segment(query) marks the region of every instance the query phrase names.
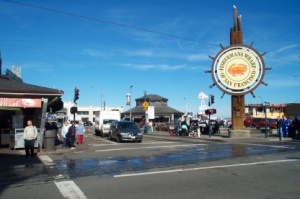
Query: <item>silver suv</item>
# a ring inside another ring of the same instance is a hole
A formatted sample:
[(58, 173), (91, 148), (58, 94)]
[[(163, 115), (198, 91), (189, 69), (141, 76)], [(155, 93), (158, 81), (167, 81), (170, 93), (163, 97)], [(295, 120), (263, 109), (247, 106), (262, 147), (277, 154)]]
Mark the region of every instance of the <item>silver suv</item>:
[(134, 122), (128, 121), (113, 121), (110, 126), (110, 128), (108, 138), (111, 139), (118, 141), (116, 142), (129, 141), (142, 142), (143, 138), (143, 134), (142, 132)]

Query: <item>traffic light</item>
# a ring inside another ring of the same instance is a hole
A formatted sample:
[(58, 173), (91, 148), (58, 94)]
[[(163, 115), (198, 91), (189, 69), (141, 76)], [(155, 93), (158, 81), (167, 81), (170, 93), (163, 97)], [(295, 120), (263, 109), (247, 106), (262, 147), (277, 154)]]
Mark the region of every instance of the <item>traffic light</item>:
[(214, 95), (210, 95), (210, 101), (211, 103), (210, 102), (211, 105), (214, 104)]
[(206, 115), (209, 115), (210, 114), (210, 110), (208, 109), (206, 109), (205, 112)]
[(216, 114), (216, 109), (210, 109), (210, 114)]
[(73, 108), (72, 106), (70, 110), (71, 114), (73, 114), (77, 113), (77, 109), (78, 111), (77, 107), (73, 106)]
[(205, 112), (206, 115), (212, 115), (217, 113), (216, 109), (206, 109)]
[(76, 102), (79, 98), (79, 88), (78, 90), (75, 86), (74, 97), (74, 103), (76, 103)]

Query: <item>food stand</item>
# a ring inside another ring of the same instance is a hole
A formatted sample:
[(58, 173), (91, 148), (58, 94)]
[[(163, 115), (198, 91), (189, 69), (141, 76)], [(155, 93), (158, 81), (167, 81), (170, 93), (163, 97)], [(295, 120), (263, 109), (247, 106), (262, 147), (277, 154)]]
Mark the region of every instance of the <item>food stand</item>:
[[(18, 129), (11, 130), (10, 139), (9, 145), (10, 149), (14, 150), (16, 149), (20, 149), (24, 148), (24, 140), (23, 136), (24, 132), (24, 128), (16, 128)], [(44, 136), (40, 133), (40, 129), (38, 128), (37, 127), (38, 133), (38, 135), (36, 140), (35, 143), (34, 147), (37, 148), (38, 148), (38, 140), (41, 139), (40, 136)]]
[(47, 112), (55, 112), (63, 108), (63, 103), (61, 99), (63, 92), (62, 90), (49, 88), (26, 83), (24, 83), (20, 76), (7, 69), (5, 75), (2, 75), (1, 66), (1, 60), (0, 63), (0, 132), (0, 144), (8, 146), (12, 149), (24, 148), (24, 138), (23, 140), (24, 129), (27, 125), (27, 121), (31, 120), (33, 124), (38, 130), (38, 136), (34, 146), (37, 147), (39, 152), (44, 145), (45, 119)]

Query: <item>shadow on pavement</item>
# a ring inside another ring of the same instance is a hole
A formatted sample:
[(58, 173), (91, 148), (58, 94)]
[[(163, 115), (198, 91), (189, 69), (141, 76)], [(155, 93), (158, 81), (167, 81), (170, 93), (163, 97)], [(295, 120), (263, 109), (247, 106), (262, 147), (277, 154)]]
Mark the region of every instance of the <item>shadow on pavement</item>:
[(8, 148), (0, 148), (0, 197), (1, 199), (1, 194), (7, 187), (22, 186), (28, 183), (36, 183), (47, 182), (50, 180), (48, 176), (46, 170), (44, 166), (40, 160), (37, 156), (33, 157), (25, 158), (25, 154), (24, 150), (11, 150)]

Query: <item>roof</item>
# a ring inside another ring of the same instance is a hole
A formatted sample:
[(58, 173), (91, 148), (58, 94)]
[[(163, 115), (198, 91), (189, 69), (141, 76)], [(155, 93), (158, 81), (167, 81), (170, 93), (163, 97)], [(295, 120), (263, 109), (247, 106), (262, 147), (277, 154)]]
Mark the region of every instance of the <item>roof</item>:
[(21, 81), (14, 80), (10, 78), (7, 76), (1, 75), (0, 78), (0, 96), (8, 96), (6, 97), (19, 96), (25, 97), (32, 96), (30, 97), (35, 96), (39, 97), (44, 96), (44, 97), (49, 96), (61, 97), (64, 93), (62, 90), (47, 88), (47, 87), (38, 86), (30, 84), (24, 83)]
[[(155, 115), (170, 115), (172, 114), (177, 115), (183, 115), (184, 113), (177, 110), (168, 106), (154, 106)], [(142, 106), (137, 106), (131, 109), (131, 113), (135, 115), (145, 114), (145, 111), (144, 111)], [(122, 113), (123, 114), (130, 114), (130, 110), (128, 110)]]
[(285, 114), (289, 116), (295, 116), (300, 115), (300, 104), (298, 103), (290, 103), (292, 104), (287, 104), (287, 106), (285, 108)]
[(168, 99), (155, 94), (150, 94), (143, 96), (134, 100), (139, 101), (146, 99), (144, 98), (149, 99), (146, 101), (157, 100), (163, 100), (167, 101)]

